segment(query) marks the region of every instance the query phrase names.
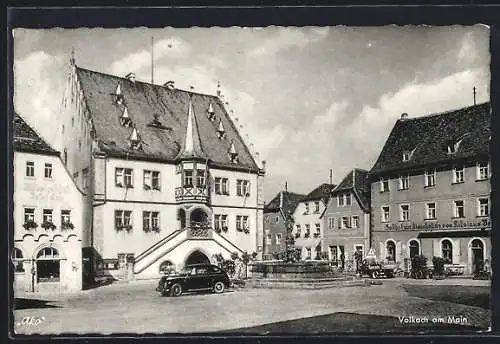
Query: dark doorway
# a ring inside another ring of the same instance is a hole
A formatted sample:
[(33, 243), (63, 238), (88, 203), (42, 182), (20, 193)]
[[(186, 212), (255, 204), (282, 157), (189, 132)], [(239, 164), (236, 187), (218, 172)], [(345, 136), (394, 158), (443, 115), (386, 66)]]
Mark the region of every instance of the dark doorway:
[(477, 239), (476, 239), (472, 241), (472, 270), (473, 272), (477, 272), (483, 269), (484, 261), (484, 246), (481, 240)]
[(411, 240), (409, 245), (410, 253), (410, 258), (413, 259), (414, 257), (418, 256), (420, 252), (419, 243), (419, 242), (415, 240)]
[(199, 251), (195, 251), (192, 253), (187, 257), (185, 265), (198, 264), (210, 264), (210, 261), (206, 255)]

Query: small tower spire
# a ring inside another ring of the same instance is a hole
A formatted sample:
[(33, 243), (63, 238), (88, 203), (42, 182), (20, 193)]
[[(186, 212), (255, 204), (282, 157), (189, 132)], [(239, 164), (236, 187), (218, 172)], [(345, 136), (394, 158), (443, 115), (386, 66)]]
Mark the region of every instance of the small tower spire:
[(476, 105), (476, 88), (474, 85), (473, 90), (473, 104)]
[(191, 99), (188, 106), (188, 115), (186, 129), (186, 133), (183, 144), (179, 153), (178, 158), (189, 158), (196, 157), (203, 158), (205, 155), (202, 149), (198, 128), (193, 106)]
[(70, 57), (70, 63), (71, 65), (75, 65), (75, 52), (74, 45), (71, 50)]

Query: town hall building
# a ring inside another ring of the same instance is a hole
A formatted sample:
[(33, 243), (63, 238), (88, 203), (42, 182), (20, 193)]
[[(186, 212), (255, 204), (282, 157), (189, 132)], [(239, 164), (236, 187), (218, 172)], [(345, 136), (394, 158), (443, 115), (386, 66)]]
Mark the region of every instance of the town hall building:
[(93, 196), (93, 219), (85, 256), (94, 262), (93, 273), (97, 275), (109, 275), (119, 278), (142, 278), (157, 277), (162, 269), (168, 266), (180, 267), (189, 263), (215, 262), (214, 255), (221, 254), (227, 258), (233, 253), (257, 253), (257, 258), (262, 258), (263, 226), (263, 180), (265, 172), (265, 162), (258, 162), (245, 143), (219, 97), (176, 89), (171, 82), (161, 86), (136, 80), (133, 72), (122, 78), (78, 67), (72, 57), (66, 93), (63, 100), (63, 112), (61, 125), (63, 161), (76, 183)]

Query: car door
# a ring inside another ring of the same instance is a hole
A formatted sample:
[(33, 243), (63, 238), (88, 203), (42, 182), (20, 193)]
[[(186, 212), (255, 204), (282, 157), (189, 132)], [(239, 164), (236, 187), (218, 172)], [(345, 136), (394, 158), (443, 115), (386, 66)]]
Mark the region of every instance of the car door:
[(192, 289), (202, 289), (209, 288), (209, 281), (207, 267), (203, 266), (199, 266), (201, 267), (196, 267), (196, 273), (192, 278)]

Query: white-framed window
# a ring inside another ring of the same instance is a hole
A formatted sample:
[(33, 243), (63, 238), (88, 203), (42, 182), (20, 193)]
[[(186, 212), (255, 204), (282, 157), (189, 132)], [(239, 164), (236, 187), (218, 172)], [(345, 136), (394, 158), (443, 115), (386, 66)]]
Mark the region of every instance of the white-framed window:
[(69, 210), (61, 210), (61, 222), (62, 224), (67, 223), (71, 223), (71, 211)]
[(183, 187), (187, 188), (192, 187), (193, 187), (193, 170), (183, 170)]
[(296, 226), (296, 237), (300, 237), (301, 231), (301, 226), (302, 225), (298, 224)]
[(197, 170), (197, 187), (202, 188), (206, 187), (205, 186), (206, 180), (206, 170)]
[(276, 245), (280, 245), (281, 243), (282, 238), (282, 234), (281, 233), (277, 233), (275, 236), (275, 243)]
[(342, 193), (344, 194), (339, 194), (337, 197), (337, 202), (339, 207), (351, 206), (351, 194), (349, 193)]
[(487, 198), (479, 198), (478, 201), (478, 216), (489, 216), (489, 199)]
[(305, 210), (304, 214), (309, 214), (310, 209), (309, 207), (309, 203), (305, 203)]
[(405, 176), (400, 176), (399, 179), (399, 189), (402, 190), (408, 190), (409, 188), (409, 176), (407, 175)]
[(461, 167), (454, 167), (452, 173), (453, 171), (452, 178), (452, 183), (463, 183), (464, 181), (464, 168), (463, 166)]
[(279, 216), (277, 216), (279, 215), (275, 216), (275, 223), (279, 223)]
[(477, 180), (485, 180), (489, 178), (489, 163), (485, 162), (481, 162), (477, 164)]
[(426, 219), (436, 219), (436, 203), (432, 202), (428, 203), (426, 203)]
[(250, 181), (248, 180), (242, 180), (238, 179), (237, 182), (237, 195), (246, 197), (250, 196)]
[(305, 232), (304, 237), (306, 238), (310, 237), (310, 224), (305, 224)]
[(44, 178), (48, 179), (52, 179), (52, 164), (50, 163), (45, 163), (44, 168)]
[(341, 219), (341, 227), (342, 229), (346, 229), (351, 227), (350, 221), (350, 217), (348, 216), (343, 216)]
[(453, 213), (455, 218), (464, 218), (465, 216), (464, 201), (462, 200), (455, 200), (457, 201), (453, 201)]
[(403, 152), (402, 161), (405, 162), (409, 161), (411, 156), (411, 151), (406, 150), (404, 151)]
[(87, 189), (88, 187), (88, 168), (84, 168), (82, 171), (82, 187), (83, 189)]
[(335, 218), (333, 217), (329, 217), (328, 220), (328, 228), (330, 229), (334, 229), (335, 227)]
[(149, 211), (143, 211), (143, 229), (145, 230), (149, 230), (158, 229), (159, 227), (159, 212)]
[(26, 161), (26, 176), (29, 177), (34, 177), (35, 175), (35, 165), (33, 161)]
[(160, 172), (158, 171), (144, 170), (143, 173), (143, 186), (145, 190), (160, 190)]
[(214, 217), (214, 223), (215, 229), (227, 231), (228, 227), (228, 215), (226, 214), (216, 214)]
[(321, 234), (321, 225), (318, 223), (316, 223), (315, 226), (315, 237), (319, 237)]
[(320, 203), (319, 201), (315, 201), (314, 203), (314, 207), (315, 207), (314, 213), (319, 213), (320, 211)]
[(410, 213), (410, 205), (408, 204), (401, 204), (400, 207), (400, 221), (409, 221)]
[(425, 171), (425, 176), (424, 174), (425, 182), (425, 187), (431, 187), (436, 185), (436, 170), (431, 170), (429, 171)]
[(354, 228), (359, 228), (359, 216), (355, 215), (356, 216), (351, 216), (351, 227)]
[(380, 192), (388, 192), (389, 190), (389, 179), (387, 178), (381, 178), (380, 181)]
[(53, 209), (43, 209), (43, 222), (46, 223), (52, 223), (53, 221)]
[(311, 259), (311, 248), (309, 247), (304, 248), (306, 249), (306, 257), (307, 259)]
[(229, 195), (229, 189), (228, 182), (228, 178), (215, 177), (214, 190), (216, 194), (221, 195)]
[(382, 206), (381, 209), (381, 221), (384, 222), (389, 222), (390, 210), (389, 206)]
[(267, 225), (269, 222), (269, 216), (265, 216), (264, 220)]
[(129, 168), (115, 168), (115, 186), (119, 187), (123, 187), (132, 188), (133, 186), (133, 170)]
[(267, 233), (266, 238), (266, 243), (267, 245), (271, 245), (272, 243), (272, 235), (271, 233)]
[(236, 217), (236, 229), (240, 231), (247, 230), (249, 229), (248, 218), (248, 216), (244, 216), (238, 215)]
[(25, 223), (29, 222), (34, 221), (35, 217), (35, 209), (33, 208), (24, 208), (24, 219)]
[(132, 225), (131, 222), (131, 214), (132, 212), (128, 210), (115, 210), (115, 229), (120, 230), (124, 228), (122, 227), (127, 227)]

